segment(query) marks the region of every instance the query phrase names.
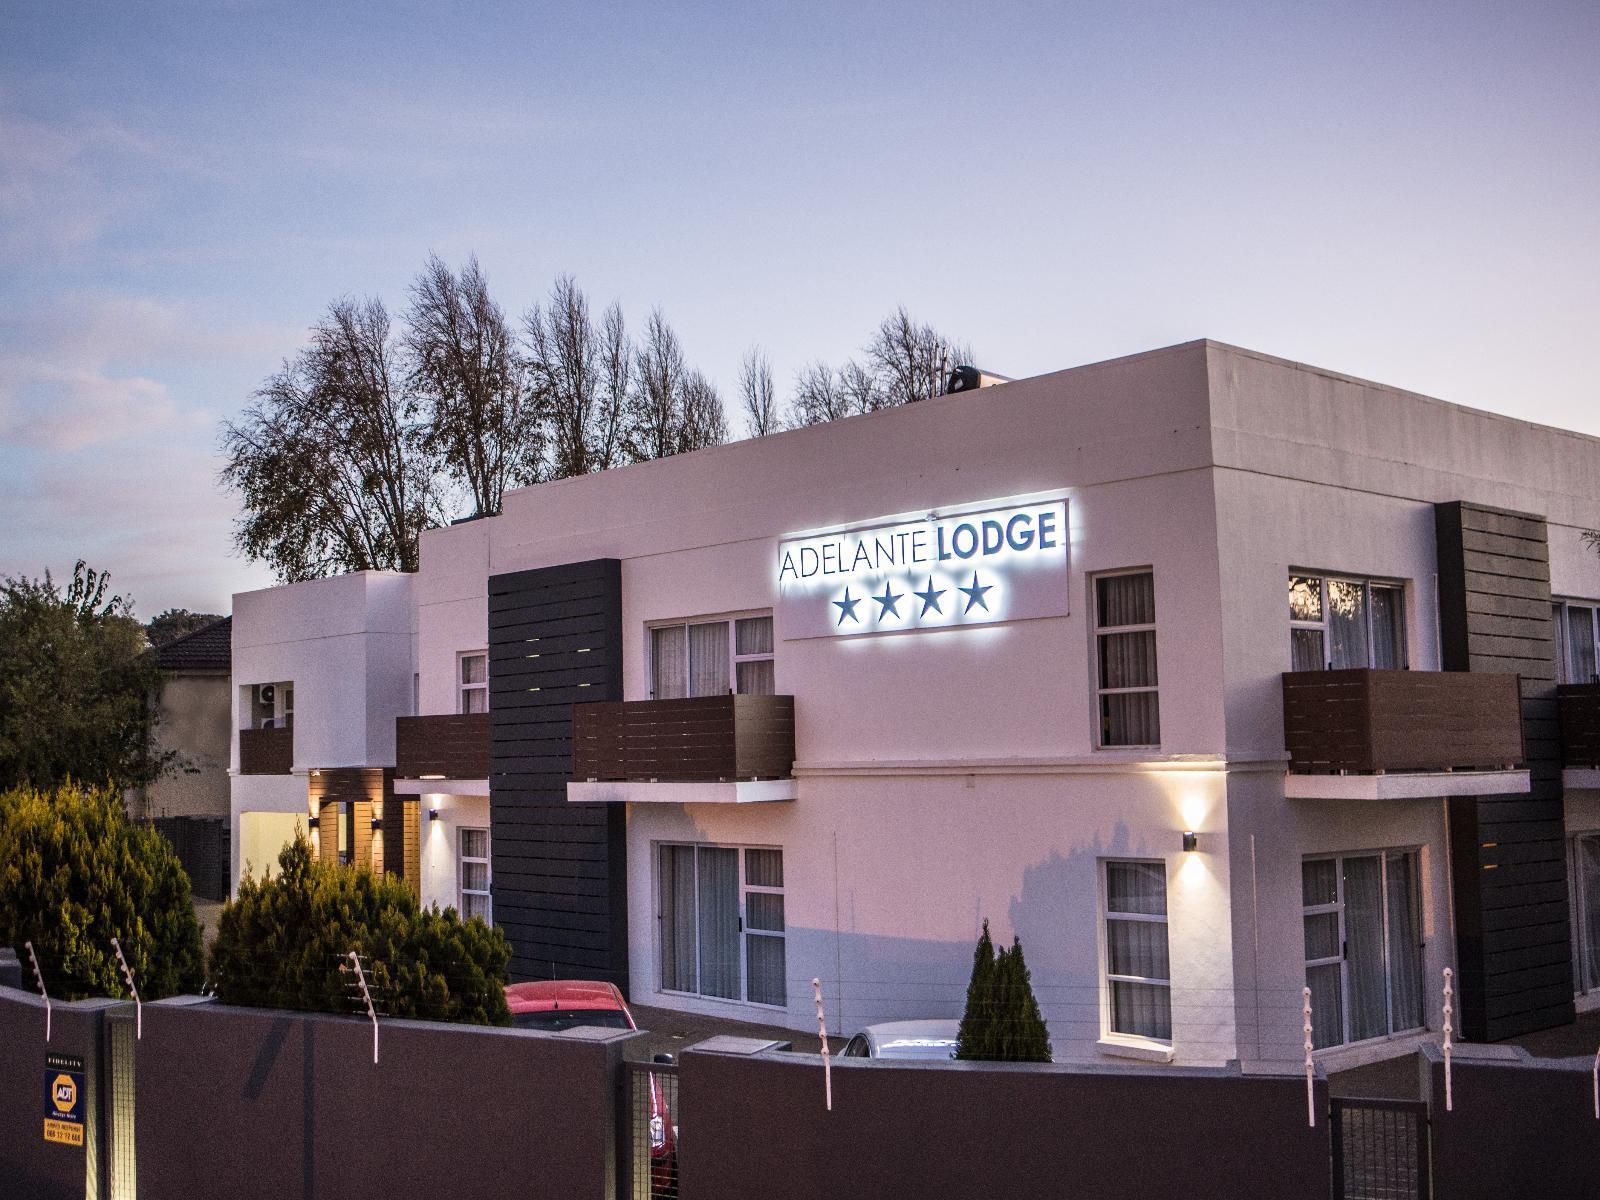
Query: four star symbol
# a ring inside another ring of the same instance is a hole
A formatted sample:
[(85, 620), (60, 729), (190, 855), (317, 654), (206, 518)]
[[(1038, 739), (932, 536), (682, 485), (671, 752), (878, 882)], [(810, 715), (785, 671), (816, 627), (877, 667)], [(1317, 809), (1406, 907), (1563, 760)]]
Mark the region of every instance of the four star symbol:
[(922, 600), (923, 604), (920, 616), (926, 616), (930, 609), (942, 615), (942, 608), (939, 599), (947, 589), (933, 589), (932, 582), (931, 575), (928, 579), (926, 590), (911, 593)]
[[(842, 599), (830, 602), (840, 610), (837, 625), (842, 626), (847, 619), (857, 623), (863, 621), (855, 610), (864, 599), (870, 598), (880, 606), (877, 620), (881, 622), (892, 616), (899, 618), (898, 604), (907, 594), (894, 591), (890, 582), (886, 580), (882, 594), (853, 597), (847, 587)], [(996, 586), (981, 584), (977, 572), (973, 572), (970, 586), (957, 585), (956, 589), (967, 597), (962, 616), (972, 612), (975, 607), (987, 613), (992, 612), (984, 596)], [(927, 616), (930, 611), (943, 616), (941, 597), (950, 589), (936, 588), (930, 574), (924, 590), (909, 592), (923, 602), (918, 618)]]
[(898, 604), (904, 593), (894, 593), (886, 580), (884, 593), (871, 598), (880, 605), (879, 621), (892, 614), (898, 618)]
[(860, 618), (855, 613), (856, 606), (861, 602), (860, 598), (852, 599), (848, 587), (844, 594), (844, 599), (840, 601), (834, 601), (833, 604), (842, 610), (837, 624), (842, 625), (846, 618), (859, 622)]
[(970, 612), (975, 604), (979, 606), (985, 611), (989, 611), (987, 603), (983, 598), (984, 594), (993, 588), (993, 585), (979, 586), (977, 575), (974, 571), (972, 585), (968, 587), (958, 587), (957, 590), (969, 596), (963, 614)]

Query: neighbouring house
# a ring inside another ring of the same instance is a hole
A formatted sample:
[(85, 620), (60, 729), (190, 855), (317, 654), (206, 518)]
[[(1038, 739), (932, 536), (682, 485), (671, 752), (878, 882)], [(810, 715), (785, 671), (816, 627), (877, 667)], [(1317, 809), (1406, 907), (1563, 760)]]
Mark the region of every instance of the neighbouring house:
[(179, 768), (147, 785), (129, 790), (125, 798), (131, 818), (151, 821), (173, 844), (189, 875), (195, 896), (210, 899), (227, 897), (231, 877), (229, 856), (231, 797), (229, 766), (233, 738), (230, 693), (232, 619), (226, 617), (150, 651), (156, 657), (162, 679), (156, 735), (160, 749), (179, 753)]
[(371, 863), (412, 879), (422, 898), (484, 915), (509, 935), (515, 976), (610, 978), (644, 1004), (814, 1028), (812, 978), (820, 979), (831, 1026), (959, 1016), (979, 925), (1021, 938), (1058, 1059), (1296, 1060), (1307, 1003), (1317, 1052), (1345, 1063), (1439, 1030), (1444, 968), (1452, 968), (1456, 1032), (1485, 1041), (1562, 1023), (1600, 999), (1600, 684), (1595, 683), (1600, 560), (1581, 539), (1600, 523), (1600, 440), (1486, 413), (1206, 340), (509, 493), (500, 515), (425, 533), (416, 575), (370, 573), (246, 593), (235, 597), (236, 871), (309, 826), (324, 859)]

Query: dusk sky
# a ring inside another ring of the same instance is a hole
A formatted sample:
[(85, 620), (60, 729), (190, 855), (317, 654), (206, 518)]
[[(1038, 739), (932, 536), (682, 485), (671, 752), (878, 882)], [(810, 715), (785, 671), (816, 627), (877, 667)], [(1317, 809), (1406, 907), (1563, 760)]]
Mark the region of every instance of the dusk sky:
[(170, 606), (228, 612), (230, 592), (272, 582), (230, 551), (236, 505), (216, 484), (218, 433), (335, 296), (377, 293), (395, 312), (430, 249), (454, 264), (476, 251), (503, 306), (517, 317), (567, 271), (599, 307), (617, 298), (636, 329), (658, 304), (733, 408), (738, 358), (753, 343), (768, 349), (783, 398), (803, 362), (850, 357), (895, 304), (974, 347), (980, 366), (1020, 377), (1206, 336), (1483, 408), (1600, 435), (1600, 3), (1101, 4), (683, 5), (124, 3), (0, 3), (0, 575), (70, 574), (75, 557), (107, 570), (147, 618)]

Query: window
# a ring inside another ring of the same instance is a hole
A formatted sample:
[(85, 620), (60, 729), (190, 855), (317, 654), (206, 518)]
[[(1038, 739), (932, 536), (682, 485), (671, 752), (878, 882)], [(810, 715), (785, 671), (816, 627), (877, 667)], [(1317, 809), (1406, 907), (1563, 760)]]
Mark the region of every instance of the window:
[(1094, 582), (1099, 730), (1099, 743), (1102, 747), (1125, 746), (1158, 746), (1160, 741), (1153, 573), (1146, 571), (1097, 577)]
[(1417, 898), (1417, 856), (1409, 852), (1389, 852), (1304, 860), (1302, 871), (1303, 926), (1307, 985), (1311, 990), (1313, 1045), (1319, 1048), (1380, 1037), (1422, 1027), (1422, 954)]
[(661, 989), (780, 1007), (787, 1006), (786, 957), (782, 851), (778, 849), (666, 844), (659, 846)]
[(491, 923), (491, 900), (490, 831), (482, 828), (460, 828), (459, 833), (458, 879), (459, 883), (459, 912), (463, 919), (477, 917)]
[(458, 655), (459, 712), (463, 714), (486, 713), (489, 707), (486, 652), (471, 652)]
[(1571, 893), (1573, 909), (1574, 969), (1576, 991), (1583, 992), (1600, 990), (1600, 832), (1575, 837), (1571, 844)]
[(1108, 987), (1109, 1033), (1171, 1041), (1171, 989), (1168, 944), (1165, 863), (1158, 861), (1109, 861), (1104, 864), (1106, 931), (1106, 976)]
[(1600, 680), (1600, 665), (1597, 661), (1597, 619), (1600, 615), (1600, 605), (1589, 603), (1558, 602), (1553, 606), (1558, 662), (1558, 675), (1560, 683), (1588, 683)]
[(1293, 574), (1289, 575), (1289, 602), (1291, 633), (1291, 670), (1298, 671), (1352, 668), (1405, 669), (1407, 665), (1403, 589), (1399, 584), (1340, 578)]
[(736, 694), (772, 695), (775, 687), (772, 616), (764, 615), (657, 626), (651, 628), (652, 698), (661, 699)]

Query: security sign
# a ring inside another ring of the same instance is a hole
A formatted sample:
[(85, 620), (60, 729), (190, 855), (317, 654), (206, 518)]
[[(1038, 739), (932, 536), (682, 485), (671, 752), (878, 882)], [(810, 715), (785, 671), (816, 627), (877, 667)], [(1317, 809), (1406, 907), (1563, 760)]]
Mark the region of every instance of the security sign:
[(44, 1074), (45, 1090), (45, 1110), (43, 1134), (45, 1141), (80, 1147), (84, 1145), (83, 1116), (84, 1075), (82, 1058), (69, 1055), (47, 1054)]

